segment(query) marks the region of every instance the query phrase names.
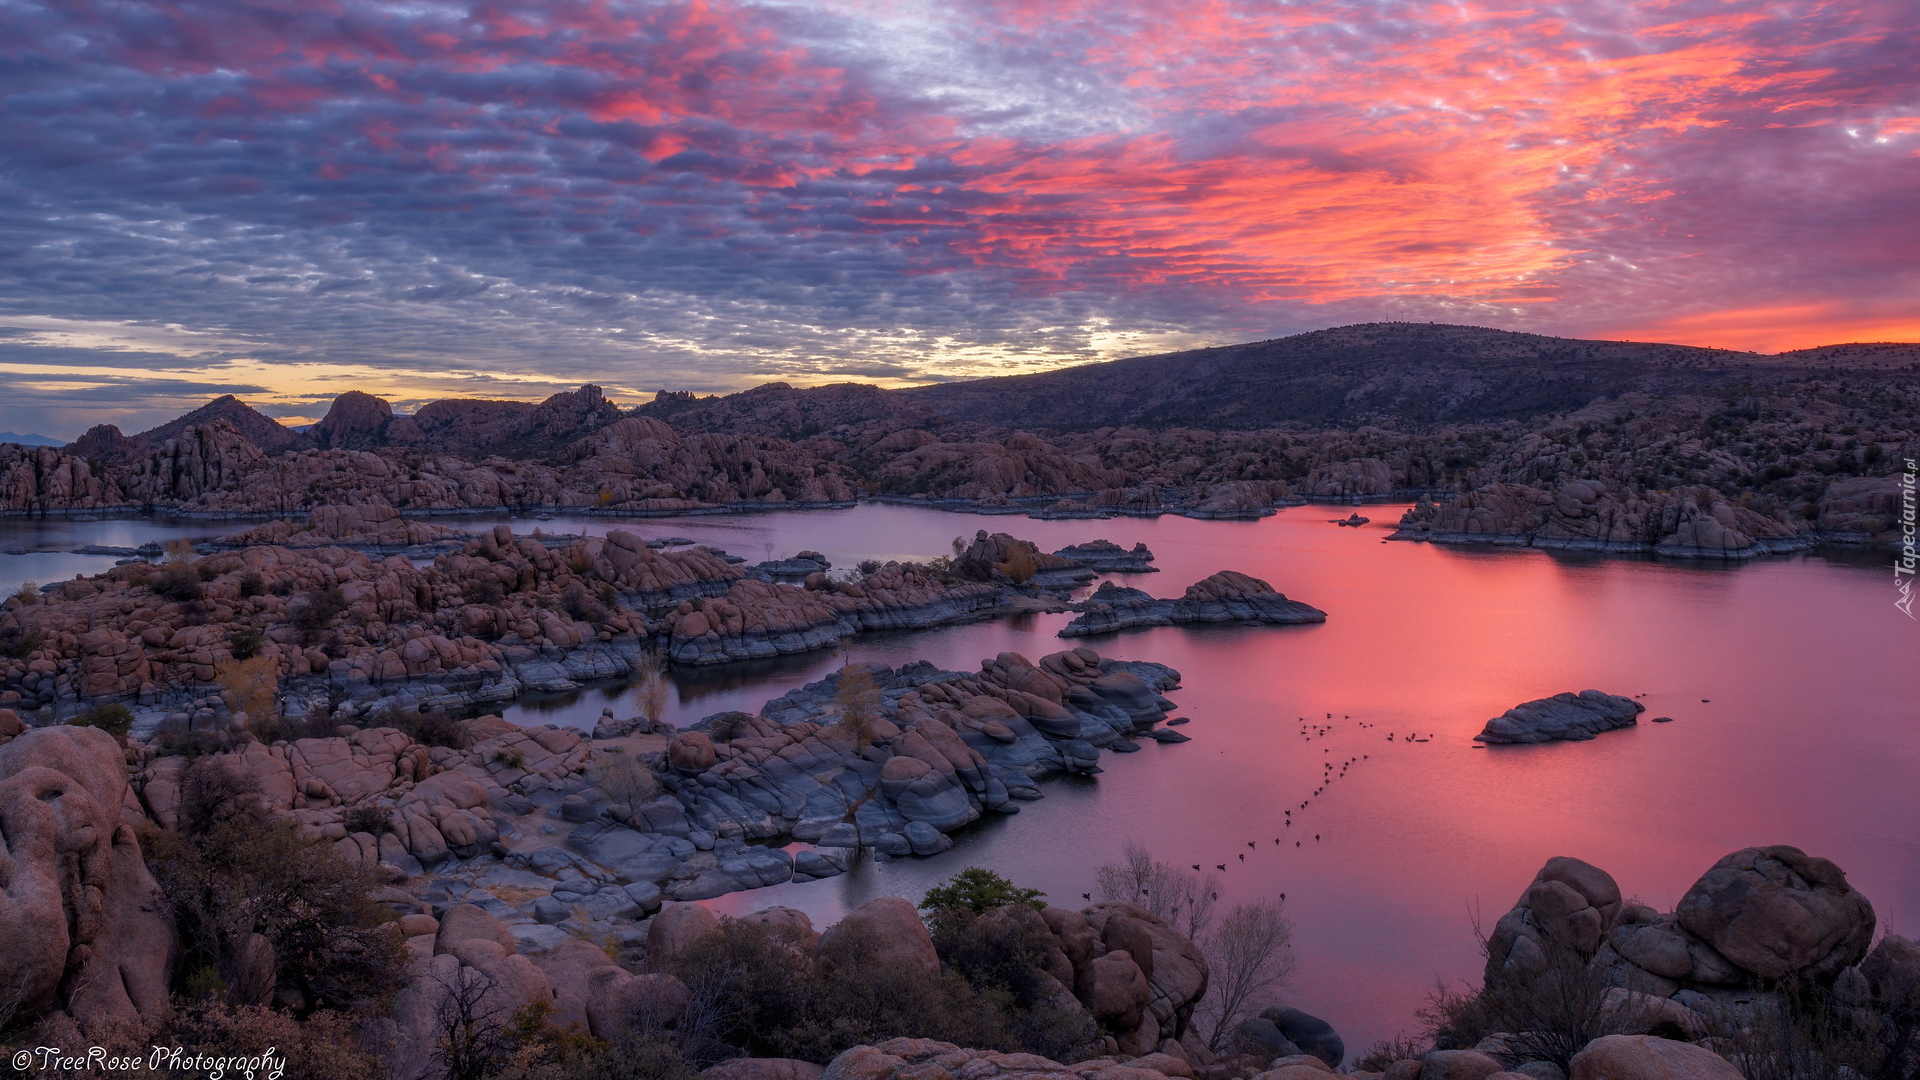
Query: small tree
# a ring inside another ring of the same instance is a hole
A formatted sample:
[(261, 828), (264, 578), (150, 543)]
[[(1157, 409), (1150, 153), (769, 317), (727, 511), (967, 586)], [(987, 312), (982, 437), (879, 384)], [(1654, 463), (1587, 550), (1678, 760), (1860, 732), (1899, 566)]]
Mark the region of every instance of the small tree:
[(1017, 903), (1040, 909), (1045, 907), (1045, 893), (1034, 889), (1018, 887), (1006, 878), (984, 868), (970, 867), (959, 872), (945, 882), (928, 890), (919, 906), (923, 910), (934, 912), (959, 907), (979, 916), (995, 908)]
[(1203, 941), (1209, 931), (1219, 888), (1218, 877), (1208, 873), (1205, 877), (1155, 860), (1149, 850), (1131, 839), (1123, 843), (1122, 862), (1103, 865), (1096, 872), (1096, 884), (1102, 899), (1126, 901), (1140, 906), (1197, 942)]
[(1291, 924), (1284, 914), (1282, 900), (1267, 899), (1234, 906), (1203, 946), (1211, 969), (1208, 994), (1199, 1009), (1211, 1023), (1209, 1046), (1218, 1051), (1236, 1025), (1246, 1019), (1262, 999), (1283, 984), (1293, 970), (1294, 963), (1290, 948)]
[(840, 670), (835, 693), (835, 701), (838, 714), (837, 726), (851, 738), (857, 747), (863, 748), (872, 741), (874, 724), (881, 716), (882, 694), (867, 667), (848, 664)]
[(460, 966), (450, 975), (434, 977), (443, 993), (435, 1013), (436, 1046), (431, 1061), (446, 1080), (482, 1080), (500, 1069), (511, 1055), (515, 1045), (509, 1025), (513, 1017), (506, 1003), (507, 994), (493, 977), (475, 968)]

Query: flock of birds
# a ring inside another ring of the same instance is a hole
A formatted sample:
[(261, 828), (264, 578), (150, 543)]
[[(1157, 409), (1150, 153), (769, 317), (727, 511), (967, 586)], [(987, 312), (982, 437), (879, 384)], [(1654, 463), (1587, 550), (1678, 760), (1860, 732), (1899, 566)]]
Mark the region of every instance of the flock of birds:
[[(1360, 763), (1371, 759), (1371, 753), (1356, 753), (1336, 761), (1331, 758), (1332, 747), (1322, 747), (1325, 758), (1318, 784), (1297, 807), (1283, 810), (1282, 829), (1291, 829), (1312, 809), (1314, 802), (1328, 793), (1334, 782), (1343, 778)], [(1358, 730), (1371, 731), (1380, 727), (1376, 722), (1356, 721), (1349, 715), (1342, 715), (1337, 721), (1330, 711), (1323, 721), (1309, 721), (1304, 717), (1299, 717), (1299, 736), (1308, 744), (1327, 739), (1343, 721), (1352, 721)], [(1384, 732), (1386, 742), (1428, 743), (1434, 737), (1433, 733), (1399, 732)], [(1271, 838), (1271, 847), (1284, 848), (1286, 834)], [(1244, 844), (1248, 850), (1257, 853), (1261, 848), (1258, 840), (1247, 840)], [(1316, 831), (1311, 838), (1317, 843), (1326, 840), (1326, 833)], [(1225, 872), (1230, 864), (1226, 862), (1212, 864), (1215, 871)], [(1305, 840), (1304, 832), (1294, 842), (1295, 848), (1304, 848)], [(1244, 864), (1248, 858), (1247, 852), (1239, 852), (1236, 861)], [(1202, 871), (1204, 864), (1189, 864), (1194, 871)]]

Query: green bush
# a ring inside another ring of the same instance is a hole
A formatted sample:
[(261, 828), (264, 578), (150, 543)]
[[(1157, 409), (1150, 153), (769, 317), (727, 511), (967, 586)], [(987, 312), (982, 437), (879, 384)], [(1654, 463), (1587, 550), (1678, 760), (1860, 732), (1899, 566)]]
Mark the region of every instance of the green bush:
[(132, 712), (124, 705), (117, 702), (98, 706), (78, 714), (68, 721), (69, 726), (93, 727), (105, 731), (124, 744), (133, 722)]
[(919, 906), (923, 910), (936, 913), (944, 909), (959, 908), (978, 916), (994, 908), (1014, 903), (1021, 903), (1039, 910), (1045, 907), (1045, 892), (1018, 887), (1006, 878), (983, 868), (971, 867), (959, 872), (945, 882), (929, 890)]
[(226, 637), (229, 649), (234, 659), (244, 661), (259, 654), (265, 643), (265, 635), (261, 629), (253, 627), (244, 627), (229, 633)]

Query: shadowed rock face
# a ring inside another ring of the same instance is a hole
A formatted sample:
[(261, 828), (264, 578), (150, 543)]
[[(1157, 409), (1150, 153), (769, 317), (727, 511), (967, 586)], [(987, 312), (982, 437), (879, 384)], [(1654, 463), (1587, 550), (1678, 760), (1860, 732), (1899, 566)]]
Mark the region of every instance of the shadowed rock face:
[(1680, 926), (1704, 940), (1742, 970), (1765, 980), (1798, 975), (1819, 979), (1830, 978), (1865, 957), (1875, 928), (1875, 915), (1866, 898), (1848, 884), (1844, 873), (1833, 863), (1787, 846), (1746, 849), (1723, 858), (1685, 894), (1676, 912)]
[(325, 417), (309, 431), (309, 436), (319, 448), (367, 449), (387, 444), (389, 426), (393, 421), (393, 413), (388, 401), (360, 391), (350, 391), (337, 397)]
[(178, 943), (174, 927), (122, 809), (130, 805), (125, 765), (119, 745), (104, 732), (88, 728), (61, 727), (28, 731), (0, 746), (0, 863), (0, 967), (26, 1016), (64, 1010), (82, 1024), (156, 1017), (168, 1007), (167, 976)]

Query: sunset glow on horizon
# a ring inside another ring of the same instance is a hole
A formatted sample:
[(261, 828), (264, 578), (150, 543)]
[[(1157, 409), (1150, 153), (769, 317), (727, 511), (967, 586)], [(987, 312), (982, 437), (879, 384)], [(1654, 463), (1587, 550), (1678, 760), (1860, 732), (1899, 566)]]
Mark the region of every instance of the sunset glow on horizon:
[(1769, 352), (1849, 341), (1920, 340), (1920, 11), (1905, 0), (1630, 0), (1575, 4), (1033, 0), (643, 3), (576, 0), (417, 3), (27, 0), (0, 8), (0, 380), (7, 428), (71, 438), (96, 421), (138, 430), (228, 391), (284, 416), (317, 416), (337, 392), (368, 388), (408, 405), (446, 395), (536, 398), (590, 379), (627, 401), (662, 387), (714, 392), (770, 381), (911, 383), (999, 374), (1386, 319), (1466, 323), (1569, 336), (1659, 340)]

